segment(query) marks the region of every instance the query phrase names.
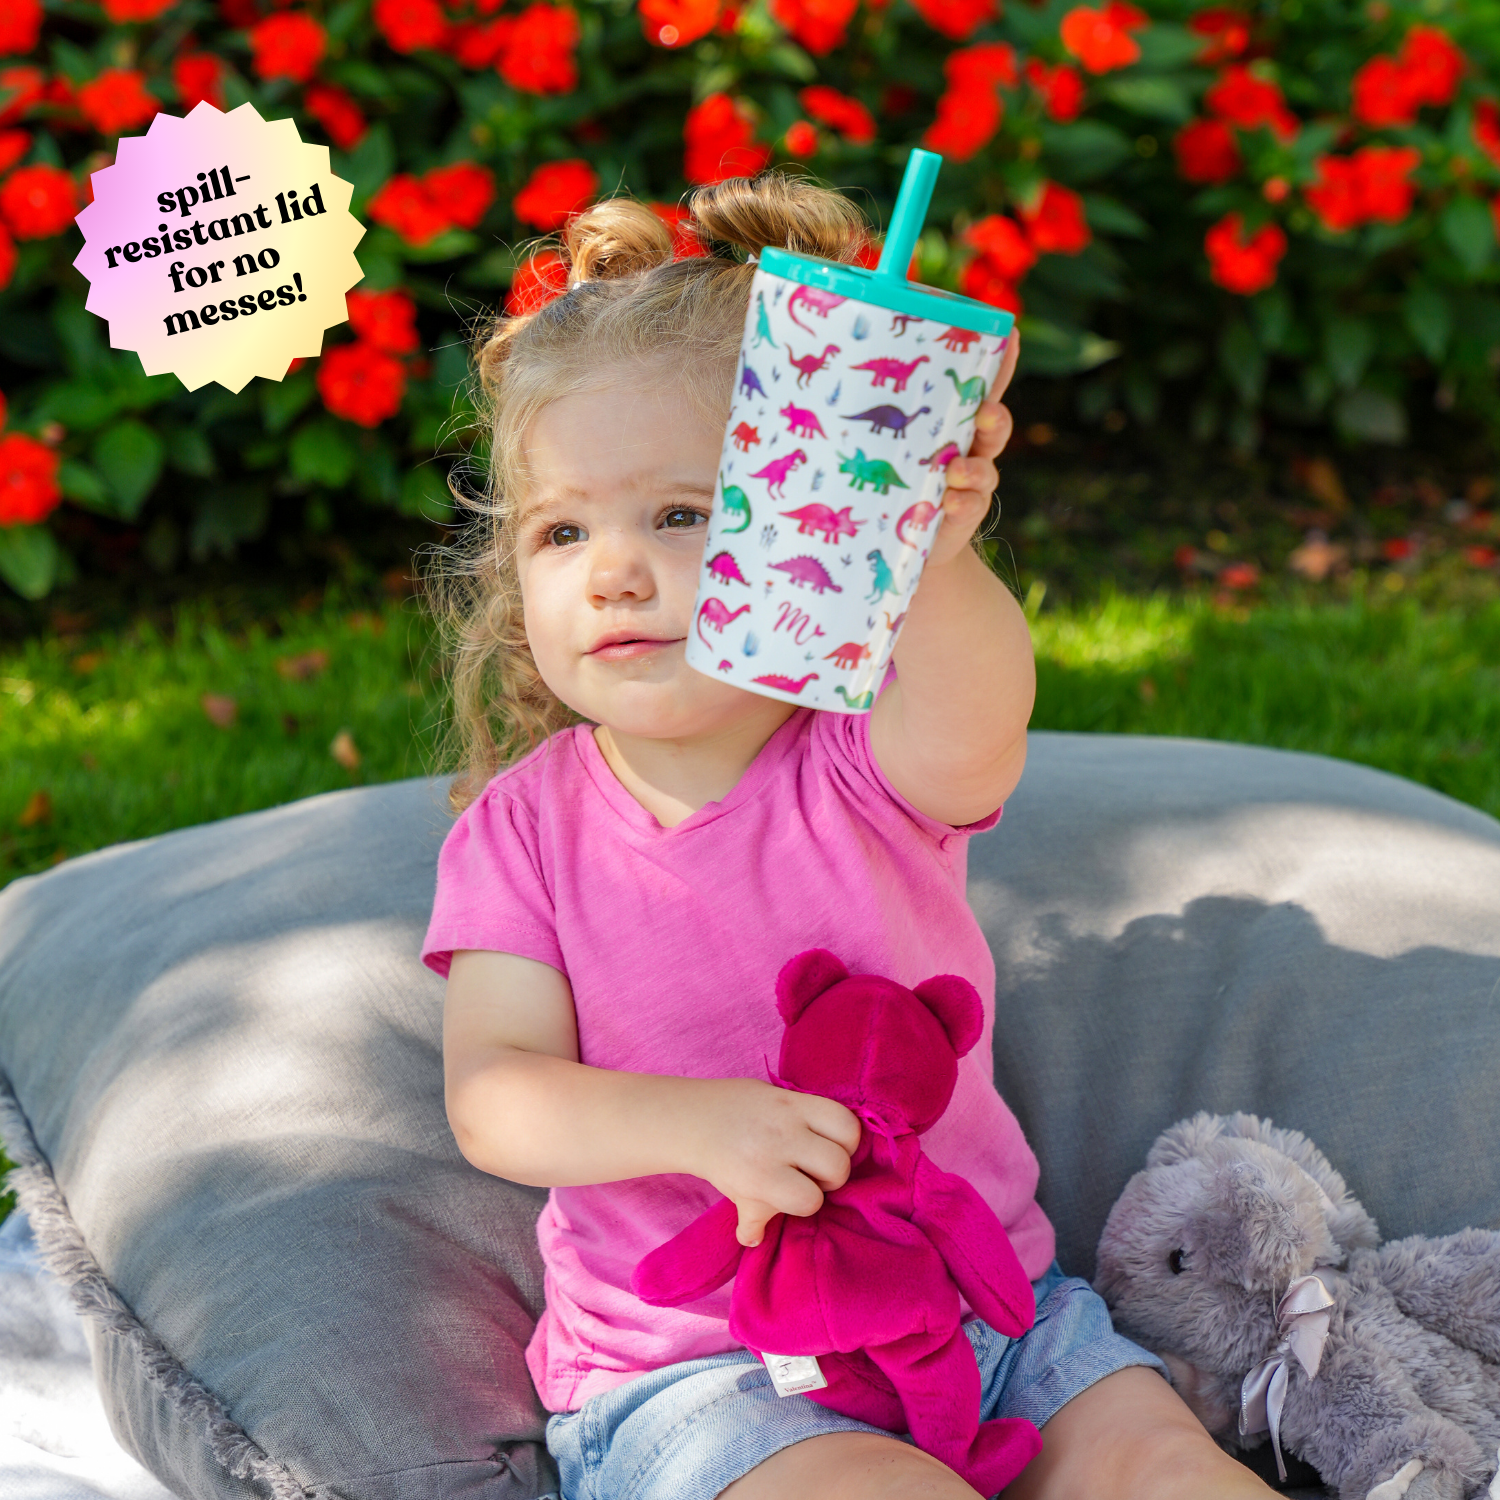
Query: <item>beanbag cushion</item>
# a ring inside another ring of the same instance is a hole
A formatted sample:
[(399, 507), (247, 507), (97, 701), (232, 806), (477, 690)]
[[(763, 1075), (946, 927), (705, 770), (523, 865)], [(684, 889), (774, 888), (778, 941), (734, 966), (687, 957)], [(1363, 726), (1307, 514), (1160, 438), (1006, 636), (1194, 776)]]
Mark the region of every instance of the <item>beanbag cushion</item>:
[[(441, 982), (417, 961), (447, 819), (442, 781), (421, 779), (324, 796), (87, 855), (0, 891), (0, 1128), (43, 1254), (88, 1314), (96, 1373), (115, 1434), (168, 1487), (193, 1500), (532, 1498), (554, 1484), (522, 1355), (542, 1293), (532, 1227), (544, 1195), (485, 1175), (461, 1160), (445, 1122), (441, 1063)], [(1493, 1152), (1500, 1102), (1484, 1075), (1500, 1038), (1500, 824), (1398, 779), (1318, 758), (1191, 742), (1037, 734), (1026, 776), (998, 829), (970, 843), (971, 897), (997, 954), (997, 1080), (1037, 1148), (1065, 1269), (1087, 1276), (1105, 1211), (1159, 1129), (1194, 1108), (1249, 1109), (1311, 1133), (1391, 1234), (1500, 1221)]]

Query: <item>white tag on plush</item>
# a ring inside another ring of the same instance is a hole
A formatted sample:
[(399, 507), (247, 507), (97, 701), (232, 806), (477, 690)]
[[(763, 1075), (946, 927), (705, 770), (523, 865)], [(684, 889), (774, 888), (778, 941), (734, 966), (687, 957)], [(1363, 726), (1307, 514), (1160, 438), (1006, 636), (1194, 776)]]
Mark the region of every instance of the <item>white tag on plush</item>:
[(1398, 1500), (1405, 1495), (1411, 1484), (1425, 1467), (1419, 1459), (1412, 1459), (1389, 1479), (1377, 1485), (1368, 1492), (1365, 1500)]
[(761, 1356), (778, 1396), (784, 1397), (826, 1387), (828, 1383), (815, 1356), (789, 1356), (762, 1352)]

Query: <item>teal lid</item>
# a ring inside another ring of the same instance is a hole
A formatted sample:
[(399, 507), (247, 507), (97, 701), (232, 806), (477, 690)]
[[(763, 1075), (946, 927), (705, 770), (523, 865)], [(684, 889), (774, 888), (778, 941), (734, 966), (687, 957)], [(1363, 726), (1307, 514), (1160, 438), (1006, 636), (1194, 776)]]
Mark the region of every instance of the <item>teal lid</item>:
[(769, 273), (897, 313), (938, 321), (983, 334), (1007, 336), (1016, 321), (1009, 311), (970, 298), (908, 280), (906, 272), (919, 235), (942, 159), (938, 154), (916, 149), (910, 156), (878, 267), (872, 269), (767, 247), (760, 252), (760, 265)]

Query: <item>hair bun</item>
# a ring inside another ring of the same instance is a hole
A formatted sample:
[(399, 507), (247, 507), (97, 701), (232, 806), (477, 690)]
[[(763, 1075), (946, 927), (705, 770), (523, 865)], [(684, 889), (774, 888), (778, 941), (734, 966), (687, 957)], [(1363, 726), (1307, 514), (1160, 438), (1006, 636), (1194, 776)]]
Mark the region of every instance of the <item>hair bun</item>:
[(769, 171), (754, 178), (733, 178), (697, 189), (689, 201), (692, 226), (706, 245), (725, 242), (753, 254), (768, 246), (850, 263), (869, 242), (869, 227), (858, 207), (837, 192), (800, 178)]
[(646, 205), (625, 197), (602, 201), (569, 221), (562, 236), (570, 265), (570, 282), (614, 279), (647, 271), (672, 259), (672, 235), (662, 220)]

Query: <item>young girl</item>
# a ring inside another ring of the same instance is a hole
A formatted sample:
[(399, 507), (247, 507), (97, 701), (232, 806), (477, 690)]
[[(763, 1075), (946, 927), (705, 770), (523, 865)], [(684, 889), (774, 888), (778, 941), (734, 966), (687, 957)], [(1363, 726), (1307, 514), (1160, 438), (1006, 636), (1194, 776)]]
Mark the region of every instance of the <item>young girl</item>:
[(692, 199), (693, 226), (713, 254), (673, 260), (670, 234), (645, 206), (615, 200), (584, 214), (567, 230), (570, 290), (535, 314), (501, 320), (481, 352), (481, 377), (493, 408), (493, 501), (449, 599), (460, 620), (453, 684), (467, 767), (450, 791), (459, 819), (444, 842), (424, 962), (448, 979), (444, 1033), (447, 1115), (466, 1159), (497, 1176), (552, 1188), (538, 1226), (547, 1305), (527, 1352), (566, 1500), (822, 1500), (887, 1496), (973, 1497), (954, 1472), (899, 1438), (772, 1388), (763, 1366), (728, 1335), (728, 1288), (681, 1309), (652, 1309), (629, 1291), (635, 1264), (723, 1194), (736, 1203), (740, 1241), (755, 1245), (774, 1214), (808, 1215), (846, 1178), (862, 1125), (838, 1102), (774, 1087), (765, 1076), (781, 1040), (774, 976), (793, 953), (827, 947), (851, 968), (912, 984), (942, 971), (966, 975), (985, 998), (987, 1022), (943, 1119), (923, 1139), (928, 1156), (971, 1181), (1004, 1223), (1038, 1298), (1035, 1328), (1010, 1341), (976, 1320), (965, 1325), (982, 1373), (984, 1417), (1025, 1416), (1042, 1428), (1044, 1450), (1007, 1493), (1028, 1500), (1248, 1500), (1269, 1491), (1217, 1448), (1165, 1382), (1159, 1361), (1113, 1332), (1101, 1299), (1054, 1264), (1052, 1230), (1034, 1199), (1038, 1164), (991, 1081), (994, 975), (989, 949), (964, 899), (967, 836), (993, 826), (1022, 769), (1035, 675), (1024, 615), (972, 546), (1012, 422), (999, 400), (1016, 366), (1013, 339), (969, 454), (950, 463), (943, 520), (895, 652), (895, 669), (868, 716), (823, 713), (748, 693), (686, 667), (684, 648), (753, 271), (741, 256), (769, 245), (851, 261), (867, 232), (845, 199), (805, 183), (771, 175), (703, 188)]

